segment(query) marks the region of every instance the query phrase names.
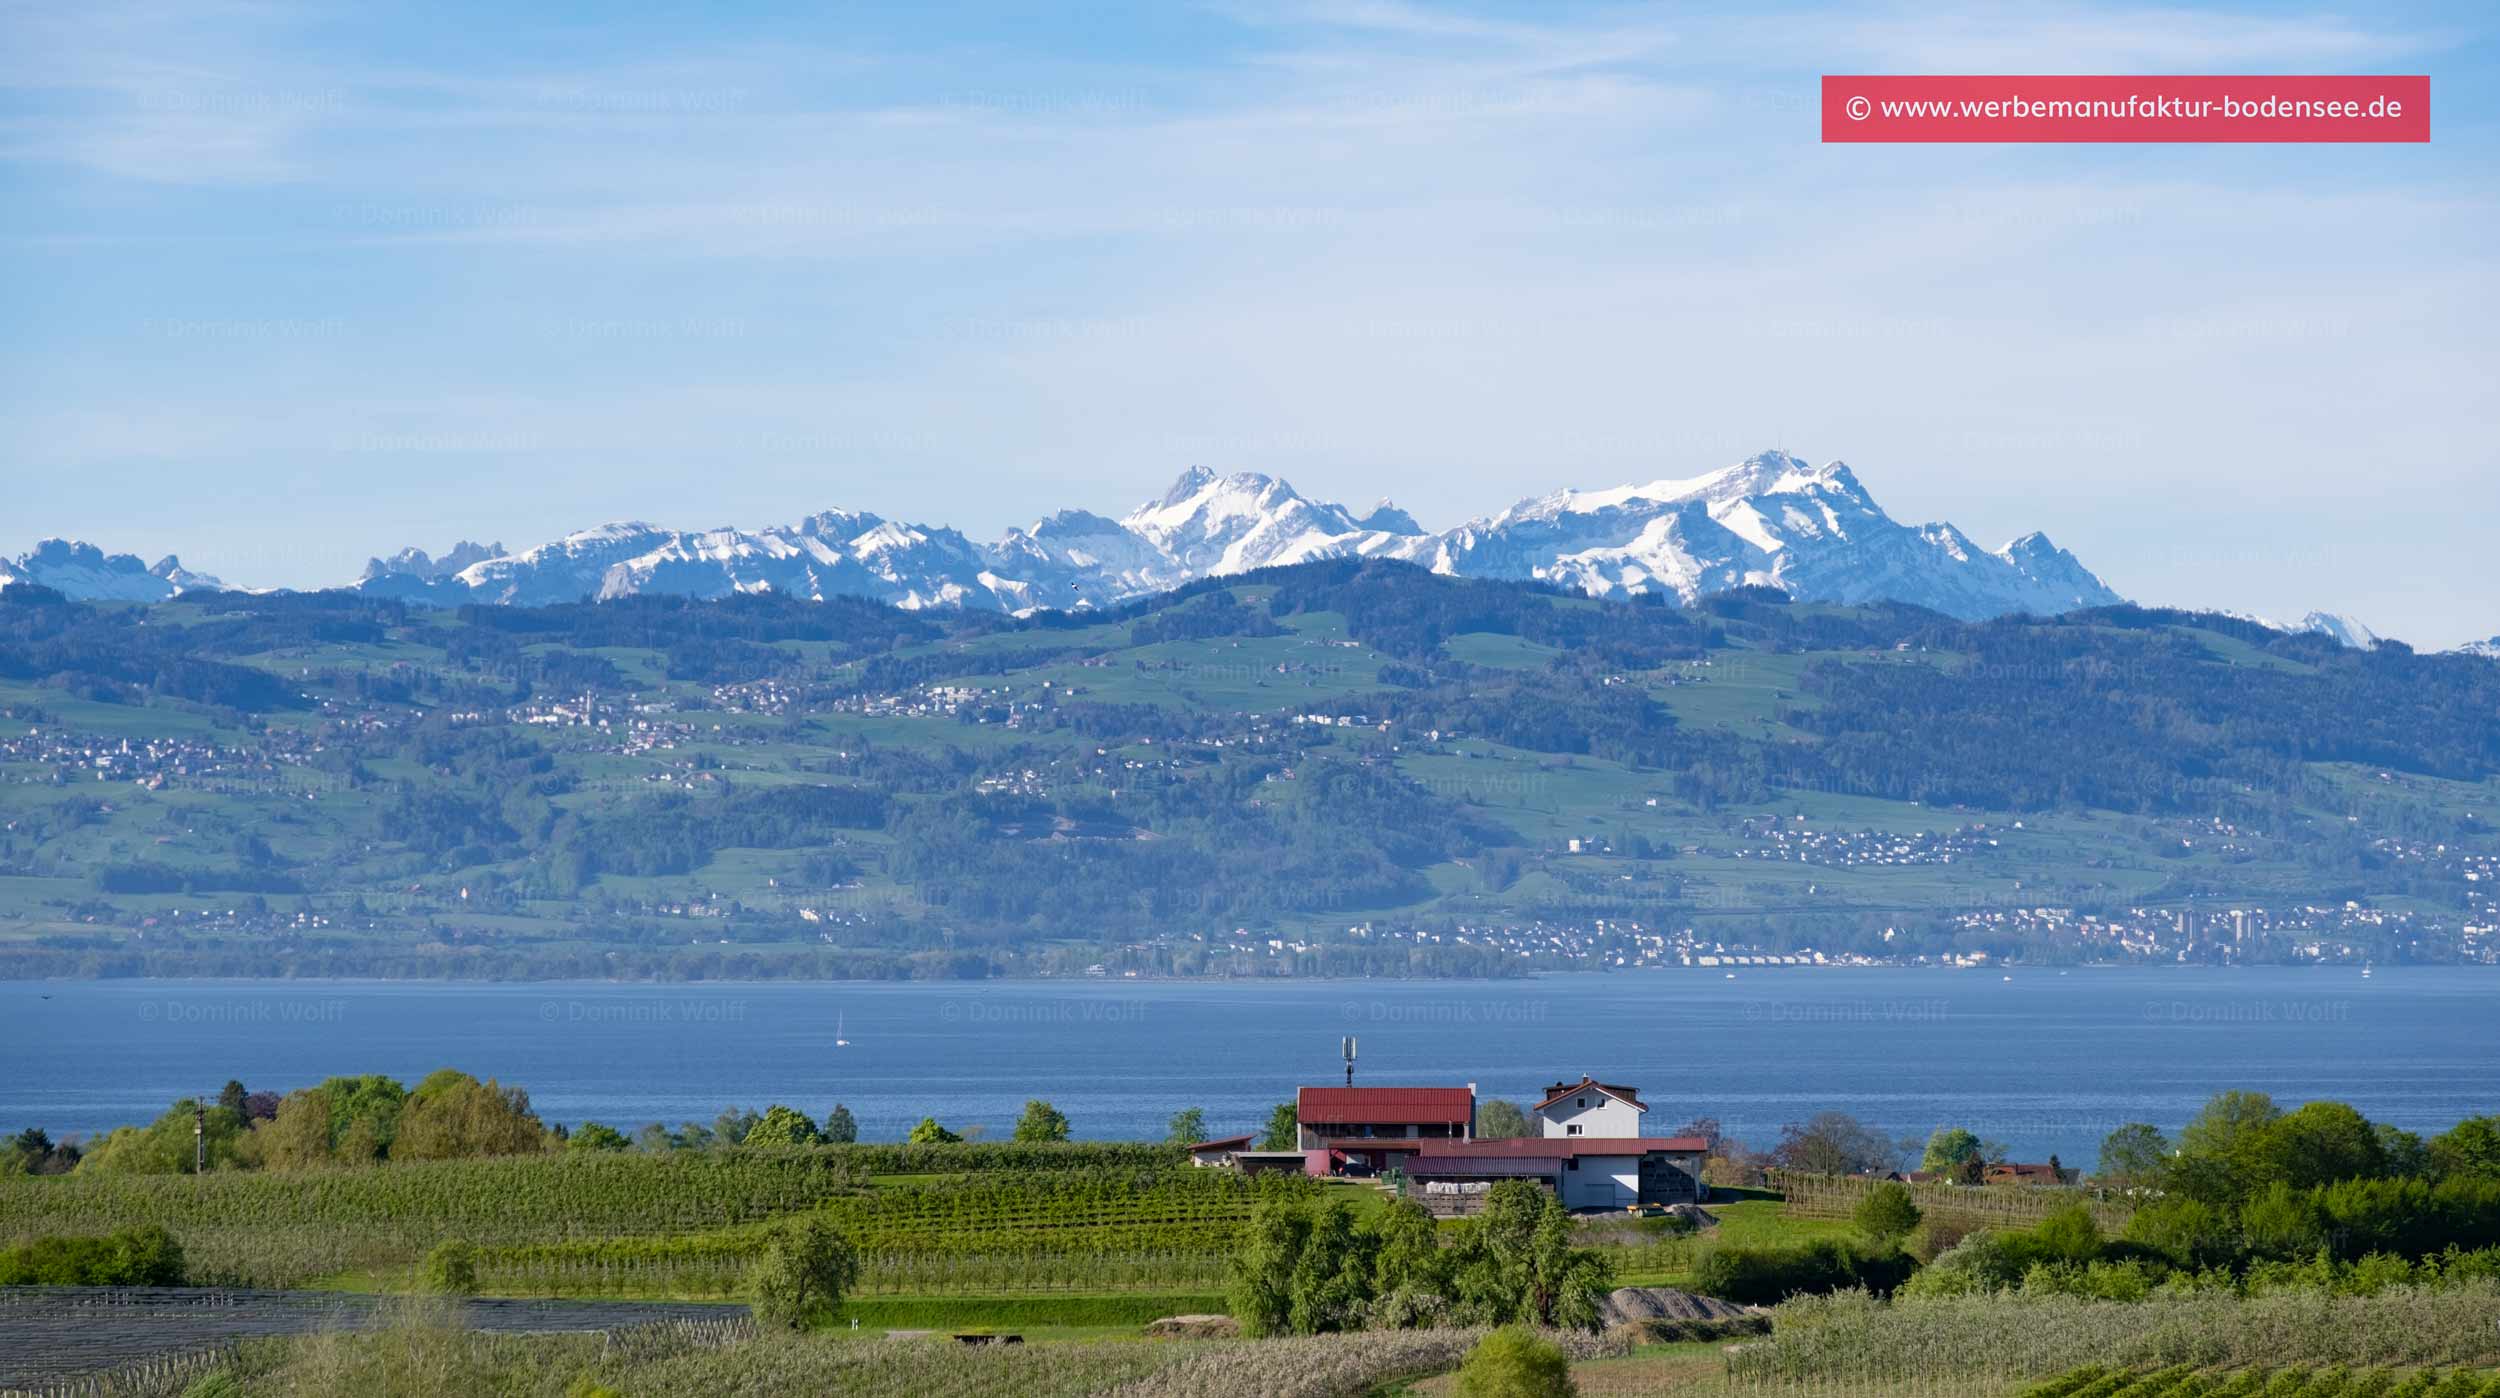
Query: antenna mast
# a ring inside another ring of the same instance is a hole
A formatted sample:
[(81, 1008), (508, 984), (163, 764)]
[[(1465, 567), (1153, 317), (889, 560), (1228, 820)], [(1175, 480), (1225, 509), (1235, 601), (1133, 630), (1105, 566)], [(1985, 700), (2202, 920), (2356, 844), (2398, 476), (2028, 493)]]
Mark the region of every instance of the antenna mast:
[(1346, 1036), (1341, 1041), (1341, 1050), (1345, 1066), (1345, 1083), (1349, 1088), (1353, 1085), (1354, 1071), (1357, 1054), (1357, 1039), (1352, 1036)]

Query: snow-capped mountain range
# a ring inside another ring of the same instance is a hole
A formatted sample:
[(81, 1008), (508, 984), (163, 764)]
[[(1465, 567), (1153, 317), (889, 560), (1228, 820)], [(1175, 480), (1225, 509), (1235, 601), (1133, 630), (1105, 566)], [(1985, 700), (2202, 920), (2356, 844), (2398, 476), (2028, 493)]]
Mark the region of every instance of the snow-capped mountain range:
[(1948, 524), (1902, 526), (1884, 513), (1844, 463), (1816, 466), (1774, 451), (1704, 476), (1595, 491), (1561, 490), (1436, 534), (1387, 501), (1362, 512), (1308, 498), (1277, 477), (1192, 470), (1120, 519), (1067, 509), (981, 545), (952, 529), (833, 510), (784, 526), (685, 532), (637, 522), (602, 525), (532, 549), (444, 566), (478, 546), (465, 544), (440, 561), (415, 550), (370, 564), (359, 588), (412, 599), (526, 604), (654, 592), (706, 597), (767, 590), (809, 597), (864, 595), (907, 607), (966, 606), (1018, 611), (1109, 605), (1209, 576), (1334, 557), (1390, 557), (1456, 576), (1549, 580), (1608, 597), (1663, 592), (1682, 600), (1748, 583), (1774, 584), (1808, 599), (1854, 602), (1894, 598), (1968, 618), (2025, 610), (2047, 614), (2122, 600), (2075, 558), (2035, 533), (1991, 553)]
[[(354, 589), (429, 603), (537, 604), (650, 593), (710, 597), (768, 591), (806, 597), (863, 596), (910, 608), (956, 606), (1018, 611), (1106, 606), (1208, 577), (1334, 557), (1397, 558), (1452, 576), (1546, 580), (1605, 597), (1663, 593), (1682, 601), (1745, 584), (1773, 584), (1803, 599), (1834, 602), (1903, 601), (1967, 619), (2019, 612), (2051, 614), (2124, 600), (2072, 555), (2036, 532), (1986, 551), (1949, 523), (1901, 524), (1886, 514), (1844, 462), (1814, 466), (1781, 450), (1698, 476), (1597, 490), (1561, 489), (1436, 534), (1385, 500), (1363, 512), (1305, 497), (1279, 477), (1189, 468), (1162, 494), (1116, 520), (1082, 510), (1062, 510), (983, 545), (952, 529), (833, 509), (780, 527), (683, 531), (632, 521), (604, 525), (517, 552), (464, 540), (438, 557), (413, 547), (369, 562)], [(23, 577), (80, 597), (148, 601), (218, 584), (167, 559), (153, 567), (85, 545), (51, 539), (17, 560), (0, 560), (0, 582)], [(2348, 645), (2369, 645), (2374, 633), (2347, 619), (2314, 612), (2286, 631), (2321, 631)]]
[(218, 589), (225, 586), (219, 579), (183, 568), (177, 557), (170, 555), (151, 566), (134, 554), (107, 554), (92, 544), (55, 538), (43, 540), (32, 550), (12, 558), (0, 557), (0, 586), (19, 580), (38, 583), (78, 599), (150, 602), (162, 600), (186, 590)]

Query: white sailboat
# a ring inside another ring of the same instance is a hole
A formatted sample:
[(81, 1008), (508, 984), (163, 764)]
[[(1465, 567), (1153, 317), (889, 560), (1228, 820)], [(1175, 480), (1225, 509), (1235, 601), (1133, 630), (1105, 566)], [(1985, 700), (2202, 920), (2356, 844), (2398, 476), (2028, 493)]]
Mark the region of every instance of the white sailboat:
[(850, 1042), (844, 1035), (844, 1016), (842, 1012), (837, 1012), (837, 1031), (834, 1046), (838, 1048), (850, 1046)]

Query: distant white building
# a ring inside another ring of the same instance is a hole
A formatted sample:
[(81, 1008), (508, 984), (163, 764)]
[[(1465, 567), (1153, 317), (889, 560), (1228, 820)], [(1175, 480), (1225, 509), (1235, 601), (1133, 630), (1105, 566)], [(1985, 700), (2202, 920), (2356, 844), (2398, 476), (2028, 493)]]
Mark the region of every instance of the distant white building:
[(1603, 1084), (1585, 1076), (1578, 1083), (1552, 1085), (1534, 1110), (1541, 1136), (1548, 1138), (1594, 1137), (1599, 1138), (1638, 1138), (1641, 1134), (1641, 1118), (1648, 1110), (1629, 1086)]

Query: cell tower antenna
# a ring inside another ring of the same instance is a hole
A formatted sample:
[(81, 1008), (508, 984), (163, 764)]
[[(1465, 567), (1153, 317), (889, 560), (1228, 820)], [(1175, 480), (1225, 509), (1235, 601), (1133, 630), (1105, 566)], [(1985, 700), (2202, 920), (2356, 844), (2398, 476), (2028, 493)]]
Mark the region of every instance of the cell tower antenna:
[(1357, 1039), (1352, 1036), (1346, 1036), (1341, 1041), (1341, 1050), (1345, 1066), (1345, 1081), (1348, 1088), (1353, 1085), (1354, 1072), (1357, 1055)]

